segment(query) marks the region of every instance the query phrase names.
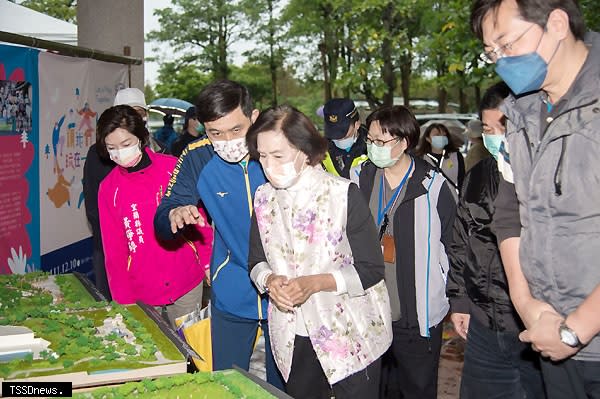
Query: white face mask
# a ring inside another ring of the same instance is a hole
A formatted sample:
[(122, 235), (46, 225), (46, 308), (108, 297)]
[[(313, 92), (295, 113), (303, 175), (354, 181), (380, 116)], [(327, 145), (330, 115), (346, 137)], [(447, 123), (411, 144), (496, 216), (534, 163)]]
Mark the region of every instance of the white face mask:
[(127, 168), (134, 166), (138, 162), (142, 155), (139, 140), (138, 143), (125, 148), (109, 150), (110, 159), (120, 166)]
[(211, 141), (214, 149), (217, 154), (223, 159), (228, 162), (236, 163), (242, 160), (248, 153), (248, 149), (246, 144), (246, 140), (245, 136), (243, 137), (231, 140), (215, 141)]
[(297, 158), (301, 151), (298, 151), (293, 161), (286, 162), (278, 165), (275, 167), (268, 167), (264, 168), (265, 173), (268, 180), (275, 188), (282, 189), (289, 188), (297, 182), (304, 169), (304, 165), (299, 172), (297, 171), (295, 165)]

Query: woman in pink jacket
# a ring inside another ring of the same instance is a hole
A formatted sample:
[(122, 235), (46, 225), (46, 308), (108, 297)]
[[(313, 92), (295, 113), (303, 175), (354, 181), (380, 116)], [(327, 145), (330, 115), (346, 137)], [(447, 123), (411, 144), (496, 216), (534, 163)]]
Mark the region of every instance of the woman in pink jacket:
[(153, 220), (157, 208), (166, 190), (177, 160), (171, 156), (155, 153), (148, 148), (149, 136), (142, 119), (133, 108), (125, 105), (110, 107), (100, 117), (97, 126), (97, 147), (100, 155), (118, 164), (101, 183), (98, 196), (100, 222), (108, 281), (113, 299), (120, 304), (130, 304), (139, 301), (157, 307), (165, 306), (170, 322), (174, 326), (174, 319), (192, 311), (202, 301), (202, 283), (209, 265), (213, 236), (210, 226), (200, 227), (192, 226), (181, 234), (177, 240), (166, 242), (160, 241), (154, 233)]

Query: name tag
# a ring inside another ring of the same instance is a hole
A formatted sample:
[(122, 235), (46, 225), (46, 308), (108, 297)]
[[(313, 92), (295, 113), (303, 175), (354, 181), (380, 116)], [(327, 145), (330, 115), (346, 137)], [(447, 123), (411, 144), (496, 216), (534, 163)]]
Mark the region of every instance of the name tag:
[(381, 241), (382, 245), (382, 250), (385, 262), (390, 263), (395, 263), (396, 257), (395, 248), (395, 244), (393, 236), (386, 234), (384, 234)]

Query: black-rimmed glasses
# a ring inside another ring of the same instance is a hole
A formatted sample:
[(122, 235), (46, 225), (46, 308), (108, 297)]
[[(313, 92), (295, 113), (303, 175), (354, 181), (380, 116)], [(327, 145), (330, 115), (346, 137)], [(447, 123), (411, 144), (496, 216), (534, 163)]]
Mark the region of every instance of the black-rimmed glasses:
[(381, 140), (377, 139), (373, 140), (368, 137), (365, 137), (365, 142), (368, 144), (372, 144), (376, 146), (377, 147), (383, 147), (388, 143), (395, 141), (397, 142), (401, 140), (401, 138), (399, 137), (395, 137), (389, 140)]

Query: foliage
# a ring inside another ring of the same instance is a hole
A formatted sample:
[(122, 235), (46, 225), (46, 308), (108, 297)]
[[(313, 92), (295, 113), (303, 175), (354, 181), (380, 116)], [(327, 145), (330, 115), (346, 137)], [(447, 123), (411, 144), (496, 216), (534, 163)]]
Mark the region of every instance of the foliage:
[(159, 69), (159, 83), (156, 85), (155, 90), (158, 97), (170, 97), (179, 98), (194, 103), (195, 100), (201, 89), (213, 79), (212, 75), (204, 73), (197, 66), (190, 64), (184, 64), (172, 62), (164, 62)]
[(34, 10), (71, 23), (76, 23), (77, 7), (77, 0), (25, 0), (19, 4)]
[(600, 2), (597, 0), (579, 0), (580, 6), (584, 15), (586, 21), (586, 25), (587, 29), (592, 31), (599, 32), (600, 30)]
[(200, 2), (193, 0), (171, 0), (172, 7), (156, 10), (155, 15), (159, 16), (160, 30), (150, 32), (147, 40), (156, 40), (160, 42), (168, 42), (175, 52), (180, 52), (185, 55), (179, 60), (181, 64), (196, 64), (205, 72), (211, 72), (215, 78), (227, 78), (229, 74), (228, 53), (232, 42), (239, 37), (239, 12), (238, 7), (232, 0), (207, 0)]

